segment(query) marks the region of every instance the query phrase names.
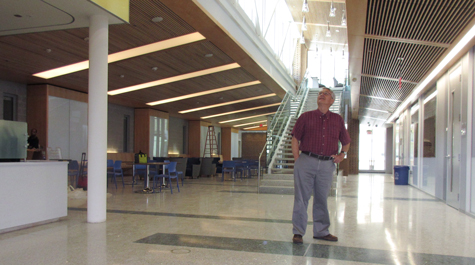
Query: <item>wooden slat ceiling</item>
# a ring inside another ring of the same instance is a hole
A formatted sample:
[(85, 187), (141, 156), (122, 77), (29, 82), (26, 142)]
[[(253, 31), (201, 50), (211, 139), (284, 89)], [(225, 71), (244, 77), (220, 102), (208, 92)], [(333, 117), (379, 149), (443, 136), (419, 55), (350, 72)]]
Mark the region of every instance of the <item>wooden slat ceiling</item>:
[[(221, 72), (109, 97), (109, 102), (137, 108), (150, 107), (145, 103), (258, 80), (261, 84), (151, 107), (155, 109), (168, 112), (173, 116), (191, 120), (197, 120), (204, 116), (276, 103), (280, 102), (285, 93), (246, 53), (191, 1), (176, 3), (166, 0), (130, 0), (130, 24), (109, 25), (109, 54), (196, 32), (200, 32), (207, 39), (201, 41), (109, 64), (109, 90), (112, 90), (237, 62), (242, 67)], [(88, 60), (88, 28), (62, 30), (0, 37), (0, 79), (10, 81), (31, 84), (46, 83), (83, 92), (88, 92), (88, 70), (78, 72), (46, 80), (32, 76), (32, 74), (78, 62)], [(178, 111), (263, 95), (277, 92), (276, 96), (180, 115)], [(206, 120), (216, 124), (220, 121), (272, 112), (276, 111), (279, 106), (275, 106)], [(228, 123), (223, 126), (262, 120), (262, 117), (234, 123)], [(160, 23), (152, 22), (152, 18), (158, 16), (164, 18)], [(213, 54), (207, 58), (205, 54)]]
[[(430, 1), (389, 1), (367, 0), (367, 10), (361, 82), (360, 86), (359, 113), (360, 123), (365, 124), (369, 123), (383, 125), (385, 121), (410, 94), (416, 86), (440, 58), (461, 32), (474, 17), (475, 11), (475, 1), (436, 0)], [(402, 77), (402, 86), (399, 90), (398, 77)], [(371, 111), (372, 108), (381, 111)]]

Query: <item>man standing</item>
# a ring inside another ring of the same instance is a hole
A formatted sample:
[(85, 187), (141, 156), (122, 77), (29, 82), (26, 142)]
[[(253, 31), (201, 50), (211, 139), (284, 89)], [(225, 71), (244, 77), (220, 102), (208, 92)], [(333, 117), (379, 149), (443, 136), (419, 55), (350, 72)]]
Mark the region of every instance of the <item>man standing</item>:
[[(313, 205), (313, 238), (330, 241), (338, 241), (337, 237), (330, 234), (328, 229), (330, 225), (330, 220), (327, 205), (327, 197), (331, 186), (335, 163), (340, 163), (344, 158), (349, 149), (350, 143), (350, 138), (341, 116), (329, 111), (330, 106), (334, 103), (335, 97), (333, 91), (323, 86), (323, 90), (319, 92), (317, 101), (318, 105), (318, 110), (305, 112), (298, 119), (292, 131), (292, 152), (295, 160), (294, 173), (294, 182), (295, 192), (293, 214), (292, 218), (293, 226), (293, 242), (299, 244), (303, 243), (302, 237), (306, 231), (308, 215), (307, 214), (308, 203), (313, 191), (314, 198)], [(338, 140), (342, 145), (341, 153), (338, 153)]]

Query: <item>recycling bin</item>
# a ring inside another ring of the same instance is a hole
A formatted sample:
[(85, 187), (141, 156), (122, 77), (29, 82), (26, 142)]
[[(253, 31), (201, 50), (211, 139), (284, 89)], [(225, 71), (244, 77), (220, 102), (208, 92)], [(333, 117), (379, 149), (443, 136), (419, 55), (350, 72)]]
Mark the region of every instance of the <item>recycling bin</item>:
[(394, 166), (394, 177), (395, 185), (408, 185), (409, 171), (409, 166)]

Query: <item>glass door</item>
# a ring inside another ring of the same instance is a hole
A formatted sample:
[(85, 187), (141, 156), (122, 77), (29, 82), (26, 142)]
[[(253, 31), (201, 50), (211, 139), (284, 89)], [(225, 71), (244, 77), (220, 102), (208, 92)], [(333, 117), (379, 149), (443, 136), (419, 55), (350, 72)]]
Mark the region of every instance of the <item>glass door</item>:
[(383, 128), (364, 125), (360, 125), (359, 150), (359, 172), (384, 172), (386, 168), (385, 167), (386, 152), (385, 148), (386, 144), (386, 128)]

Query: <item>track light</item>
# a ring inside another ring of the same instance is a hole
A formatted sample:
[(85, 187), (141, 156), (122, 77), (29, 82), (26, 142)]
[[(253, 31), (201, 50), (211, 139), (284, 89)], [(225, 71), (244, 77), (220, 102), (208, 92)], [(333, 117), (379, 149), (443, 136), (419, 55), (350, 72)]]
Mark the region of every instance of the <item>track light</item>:
[(345, 10), (343, 10), (342, 18), (341, 22), (341, 26), (346, 26), (347, 24)]
[(306, 18), (307, 17), (303, 16), (303, 20), (301, 29), (302, 31), (306, 31), (307, 30), (306, 19)]
[(331, 33), (329, 25), (329, 21), (327, 21), (327, 28), (326, 37), (331, 37)]
[(307, 0), (304, 0), (302, 8), (302, 12), (306, 13), (309, 12), (309, 8)]
[(333, 0), (331, 2), (330, 12), (329, 16), (331, 17), (335, 17), (335, 13), (336, 9), (335, 7), (334, 9)]
[(300, 39), (300, 44), (305, 44), (305, 39), (302, 31)]

